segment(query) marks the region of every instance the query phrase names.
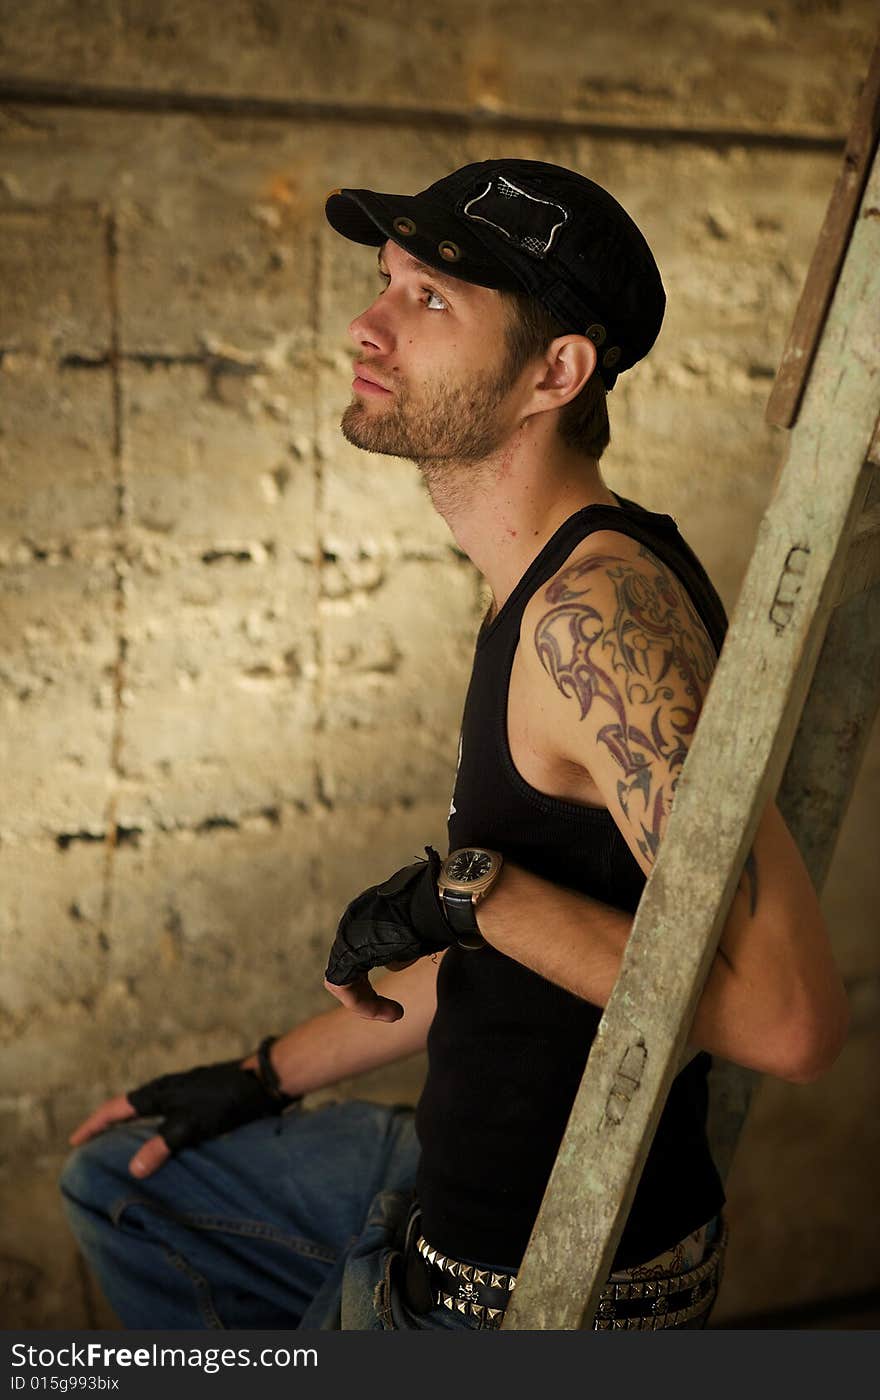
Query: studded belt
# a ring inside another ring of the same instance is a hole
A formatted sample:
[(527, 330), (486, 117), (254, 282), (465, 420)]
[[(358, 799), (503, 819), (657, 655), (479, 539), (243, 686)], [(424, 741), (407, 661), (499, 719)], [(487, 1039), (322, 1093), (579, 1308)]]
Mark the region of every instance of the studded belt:
[[(727, 1228), (725, 1223), (719, 1238), (710, 1245), (701, 1263), (679, 1274), (651, 1270), (651, 1277), (609, 1282), (601, 1293), (592, 1330), (658, 1330), (684, 1326), (711, 1308), (717, 1291), (727, 1242)], [(432, 1306), (442, 1306), (475, 1319), (482, 1328), (500, 1328), (509, 1298), (516, 1285), (516, 1272), (503, 1273), (456, 1260), (432, 1246), (423, 1235), (412, 1232), (407, 1250), (422, 1266)]]

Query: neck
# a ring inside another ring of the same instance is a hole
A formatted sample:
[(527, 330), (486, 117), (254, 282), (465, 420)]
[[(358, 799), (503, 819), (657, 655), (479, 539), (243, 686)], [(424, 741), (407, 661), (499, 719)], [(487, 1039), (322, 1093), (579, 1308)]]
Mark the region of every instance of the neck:
[(559, 526), (577, 510), (592, 504), (619, 504), (603, 481), (597, 461), (569, 451), (558, 439), (537, 443), (509, 441), (481, 462), (423, 461), (419, 463), (435, 509), (443, 516), (455, 539), (488, 582), (493, 596), (492, 615), (502, 607), (520, 578)]

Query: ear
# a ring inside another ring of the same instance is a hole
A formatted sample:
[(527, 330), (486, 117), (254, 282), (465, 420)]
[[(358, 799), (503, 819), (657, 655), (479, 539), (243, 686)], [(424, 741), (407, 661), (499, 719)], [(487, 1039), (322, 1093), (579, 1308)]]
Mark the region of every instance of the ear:
[(541, 397), (543, 409), (560, 408), (576, 397), (595, 371), (597, 366), (597, 354), (595, 344), (584, 335), (566, 335), (557, 338), (548, 345), (543, 362), (543, 376), (535, 386)]

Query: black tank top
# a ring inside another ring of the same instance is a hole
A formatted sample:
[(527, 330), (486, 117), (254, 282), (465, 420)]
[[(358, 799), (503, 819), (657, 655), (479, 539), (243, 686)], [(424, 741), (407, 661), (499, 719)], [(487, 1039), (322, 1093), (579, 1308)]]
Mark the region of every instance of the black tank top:
[[(490, 947), (466, 953), (454, 946), (445, 954), (439, 973), (437, 1011), (428, 1036), (428, 1073), (415, 1119), (422, 1152), (417, 1181), (425, 1237), (450, 1256), (516, 1267), (520, 1263), (549, 1177), (602, 1011)], [(618, 495), (622, 507), (588, 506), (566, 520), (531, 564), (493, 621), (480, 629), (462, 723), (458, 769), (449, 821), (449, 849), (474, 844), (496, 849), (526, 870), (633, 913), (646, 880), (608, 810), (544, 795), (520, 777), (506, 739), (508, 686), (524, 610), (532, 595), (557, 572), (579, 542), (596, 530), (611, 529), (640, 541), (680, 580), (719, 652), (726, 628), (725, 611), (703, 568), (669, 516), (655, 514)], [(674, 1079), (614, 1262), (618, 1269), (652, 1258), (710, 1219), (725, 1201), (706, 1140), (708, 1054), (701, 1053)]]

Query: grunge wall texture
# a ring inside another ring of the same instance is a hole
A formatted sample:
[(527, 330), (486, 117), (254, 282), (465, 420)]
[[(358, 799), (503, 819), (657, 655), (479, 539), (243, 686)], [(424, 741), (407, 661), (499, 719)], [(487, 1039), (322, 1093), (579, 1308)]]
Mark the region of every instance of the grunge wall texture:
[[(455, 166), (501, 153), (571, 164), (612, 189), (649, 236), (669, 293), (667, 321), (651, 357), (622, 378), (610, 398), (613, 440), (603, 464), (612, 487), (675, 516), (732, 607), (785, 443), (762, 413), (830, 190), (876, 29), (874, 1), (644, 0), (443, 5), (273, 0), (98, 0), (91, 4), (1, 1), (0, 14), (0, 678), (4, 799), (0, 813), (0, 1311), (7, 1328), (115, 1325), (78, 1259), (55, 1186), (70, 1129), (103, 1098), (165, 1071), (250, 1051), (260, 1036), (330, 1004), (320, 984), (324, 955), (341, 908), (355, 892), (443, 838), (471, 648), (485, 598), (478, 578), (430, 507), (413, 466), (355, 452), (337, 432), (351, 377), (347, 322), (374, 295), (374, 255), (337, 238), (322, 219), (325, 192), (340, 184), (415, 191)], [(812, 1304), (828, 1326), (855, 1325), (880, 1284), (876, 1201), (880, 872), (876, 856), (880, 745), (872, 744), (827, 889), (827, 913), (853, 997), (853, 1034), (834, 1072), (807, 1089), (764, 1081), (729, 1185), (733, 1240), (716, 1325)], [(342, 1088), (392, 1099), (417, 1093), (422, 1063)]]

